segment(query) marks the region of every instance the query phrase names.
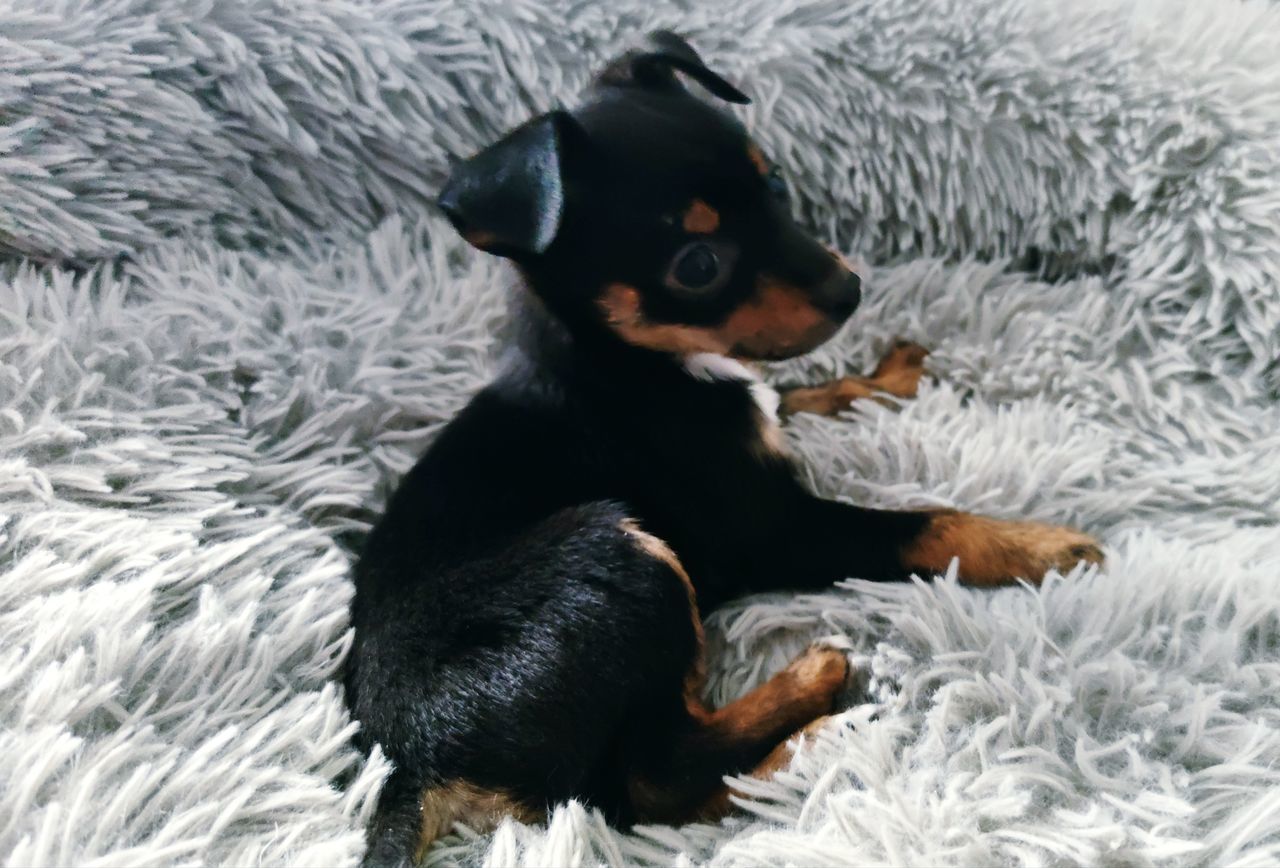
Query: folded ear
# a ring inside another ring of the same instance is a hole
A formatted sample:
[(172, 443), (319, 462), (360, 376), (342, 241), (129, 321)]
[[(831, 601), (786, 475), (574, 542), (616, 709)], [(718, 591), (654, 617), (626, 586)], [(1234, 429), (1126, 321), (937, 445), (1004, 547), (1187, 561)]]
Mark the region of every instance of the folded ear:
[(747, 104), (751, 99), (721, 76), (709, 69), (689, 43), (671, 31), (659, 30), (649, 34), (643, 47), (626, 53), (614, 60), (602, 71), (597, 80), (602, 84), (618, 86), (635, 86), (658, 90), (674, 90), (683, 88), (675, 75), (677, 71), (689, 76), (718, 98), (732, 103)]
[(436, 202), (459, 232), (474, 247), (493, 253), (514, 258), (545, 252), (557, 235), (563, 215), (565, 194), (564, 175), (565, 137), (573, 120), (567, 112), (557, 110), (532, 119), (454, 168)]

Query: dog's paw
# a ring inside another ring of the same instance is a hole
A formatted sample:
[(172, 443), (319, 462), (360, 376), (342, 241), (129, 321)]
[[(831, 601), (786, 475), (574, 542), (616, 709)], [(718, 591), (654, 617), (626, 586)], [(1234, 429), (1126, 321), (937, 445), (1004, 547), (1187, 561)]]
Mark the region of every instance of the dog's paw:
[(1049, 570), (1067, 573), (1081, 562), (1100, 565), (1105, 559), (1099, 543), (1093, 537), (1070, 528), (1033, 522), (1005, 521), (956, 512), (944, 511), (934, 515), (926, 529), (904, 553), (905, 564), (915, 572), (944, 573), (953, 557), (959, 558), (959, 578), (962, 583), (978, 586), (1008, 585), (1021, 579), (1038, 585)]
[(1051, 569), (1065, 574), (1081, 563), (1100, 565), (1105, 562), (1105, 555), (1098, 541), (1089, 535), (1066, 527), (1048, 525), (1030, 524), (1027, 534), (1031, 540), (1027, 554), (1031, 559), (1031, 570), (1042, 576)]
[(924, 374), (924, 361), (929, 352), (923, 347), (907, 341), (899, 340), (880, 362), (871, 377), (847, 376), (818, 386), (789, 389), (782, 394), (780, 409), (783, 415), (790, 416), (800, 412), (832, 416), (846, 409), (857, 400), (870, 399), (889, 406), (895, 405), (894, 399), (912, 398), (917, 394), (919, 383)]
[(923, 371), (923, 364), (925, 359), (929, 354), (929, 350), (920, 344), (901, 338), (897, 338), (889, 351), (883, 356), (876, 369), (875, 376), (891, 371), (898, 370), (917, 372)]
[(930, 351), (920, 345), (906, 340), (898, 339), (887, 354), (882, 358), (870, 379), (873, 386), (879, 390), (901, 398), (911, 398), (916, 396), (920, 382), (925, 373), (924, 362)]
[(840, 651), (846, 653), (852, 653), (854, 649), (853, 642), (846, 636), (842, 634), (832, 634), (813, 641), (807, 650), (812, 650), (818, 648), (826, 648)]
[(993, 584), (1008, 583), (1020, 578), (1038, 586), (1051, 569), (1065, 575), (1083, 561), (1088, 564), (1104, 564), (1105, 557), (1100, 545), (1093, 537), (1067, 527), (1028, 522), (1004, 522), (997, 535), (997, 554), (989, 560), (972, 563), (967, 567), (962, 557), (960, 565), (960, 580), (975, 584)]
[(866, 658), (853, 655), (853, 644), (847, 637), (837, 634), (815, 640), (804, 653), (791, 664), (791, 668), (803, 677), (822, 681), (831, 696), (830, 710), (834, 713), (868, 701), (869, 669)]

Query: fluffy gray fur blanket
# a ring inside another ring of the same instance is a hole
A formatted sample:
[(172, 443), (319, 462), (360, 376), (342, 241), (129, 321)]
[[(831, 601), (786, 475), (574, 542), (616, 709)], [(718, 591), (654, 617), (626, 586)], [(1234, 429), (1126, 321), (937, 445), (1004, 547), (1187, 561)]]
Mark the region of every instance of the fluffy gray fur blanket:
[(8, 865), (349, 864), (358, 859), (387, 762), (359, 758), (334, 675), (345, 658), (351, 554), (394, 481), (491, 371), (506, 272), (462, 244), (425, 206), (448, 164), (520, 119), (573, 96), (603, 58), (652, 27), (677, 28), (757, 99), (742, 115), (789, 171), (806, 221), (878, 266), (865, 307), (827, 348), (771, 372), (783, 384), (866, 368), (896, 335), (930, 345), (930, 382), (903, 407), (862, 406), (838, 419), (799, 417), (787, 432), (820, 492), (878, 506), (942, 505), (1082, 525), (1108, 545), (1107, 569), (1048, 578), (1042, 590), (967, 591), (949, 579), (888, 587), (852, 580), (818, 596), (753, 598), (712, 622), (712, 698), (721, 702), (760, 682), (817, 635), (846, 634), (876, 677), (875, 700), (807, 743), (789, 770), (751, 786), (744, 812), (722, 824), (616, 832), (575, 803), (556, 809), (546, 825), (450, 839), (433, 858), (493, 864), (1276, 864), (1280, 848), (1280, 6), (1260, 0), (800, 0), (555, 2), (538, 0), (0, 0), (0, 856)]

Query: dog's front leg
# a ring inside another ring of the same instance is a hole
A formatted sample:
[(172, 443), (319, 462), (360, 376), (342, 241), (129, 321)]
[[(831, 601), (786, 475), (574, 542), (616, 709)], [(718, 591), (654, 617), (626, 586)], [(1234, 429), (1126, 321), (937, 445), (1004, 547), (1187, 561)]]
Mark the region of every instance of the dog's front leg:
[(883, 580), (903, 579), (914, 573), (925, 577), (945, 572), (953, 558), (959, 558), (959, 577), (963, 583), (976, 586), (998, 586), (1024, 579), (1037, 585), (1050, 568), (1064, 573), (1080, 562), (1101, 563), (1104, 556), (1096, 539), (1070, 528), (1034, 522), (999, 520), (951, 510), (905, 511), (901, 512), (865, 509), (809, 496), (785, 520), (785, 544), (780, 547), (781, 561), (771, 565), (777, 578), (764, 584), (773, 587), (817, 587), (849, 577)]
[(831, 416), (849, 407), (855, 400), (870, 398), (883, 400), (886, 395), (904, 399), (915, 397), (919, 382), (924, 373), (923, 361), (929, 352), (919, 345), (905, 341), (898, 341), (882, 359), (870, 377), (847, 376), (813, 387), (795, 388), (782, 392), (780, 410), (784, 416), (802, 412)]

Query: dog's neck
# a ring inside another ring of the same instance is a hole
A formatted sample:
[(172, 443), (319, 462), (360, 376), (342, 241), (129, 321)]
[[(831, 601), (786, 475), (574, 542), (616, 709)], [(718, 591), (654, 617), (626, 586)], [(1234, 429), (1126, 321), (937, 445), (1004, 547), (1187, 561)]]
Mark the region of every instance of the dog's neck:
[(516, 289), (512, 300), (510, 334), (515, 358), (508, 363), (534, 370), (563, 384), (574, 383), (615, 393), (632, 388), (638, 394), (660, 392), (664, 388), (685, 388), (702, 384), (740, 384), (768, 419), (776, 419), (779, 398), (752, 367), (737, 359), (713, 353), (695, 353), (683, 356), (630, 346), (614, 335), (586, 328), (574, 330), (554, 313), (531, 291), (522, 286)]
[(683, 357), (683, 368), (695, 379), (705, 381), (723, 381), (740, 382), (746, 384), (752, 398), (766, 419), (776, 422), (781, 399), (777, 391), (765, 382), (754, 368), (738, 359), (713, 353), (697, 353)]

